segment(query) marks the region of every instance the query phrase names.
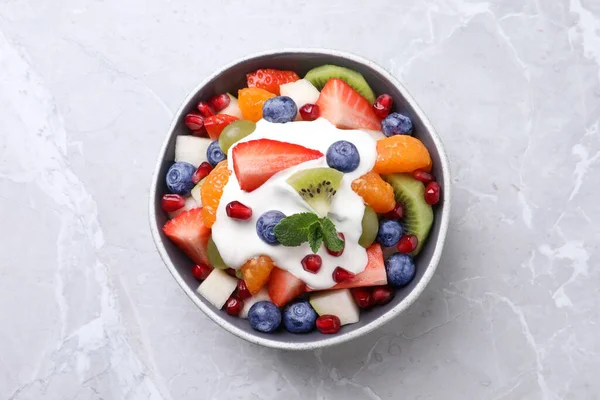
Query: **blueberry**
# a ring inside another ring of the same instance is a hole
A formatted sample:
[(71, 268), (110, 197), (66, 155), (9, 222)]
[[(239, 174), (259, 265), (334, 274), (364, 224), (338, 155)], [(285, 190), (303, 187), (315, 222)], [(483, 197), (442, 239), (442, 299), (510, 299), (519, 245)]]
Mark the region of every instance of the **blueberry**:
[(396, 245), (403, 233), (403, 230), (401, 225), (398, 221), (389, 219), (384, 219), (380, 222), (376, 240), (384, 247), (390, 247)]
[(206, 156), (209, 163), (214, 167), (220, 162), (226, 159), (226, 154), (221, 150), (218, 139), (212, 142), (208, 147)]
[(329, 166), (342, 172), (352, 172), (357, 168), (360, 162), (360, 156), (356, 147), (353, 143), (344, 140), (333, 143), (328, 149), (326, 155), (326, 161)]
[(412, 135), (413, 126), (412, 122), (410, 118), (402, 114), (394, 112), (388, 115), (382, 122), (382, 131), (387, 137), (400, 134), (407, 135)]
[(192, 176), (196, 169), (193, 165), (186, 162), (175, 162), (169, 169), (166, 176), (166, 183), (170, 192), (182, 195), (189, 195), (191, 190), (195, 185), (192, 181)]
[(259, 237), (265, 242), (271, 245), (276, 245), (280, 243), (276, 238), (274, 232), (274, 228), (286, 215), (279, 211), (275, 210), (271, 210), (262, 214), (257, 221), (256, 226), (256, 230)]
[(297, 301), (286, 306), (283, 312), (283, 322), (285, 327), (289, 332), (296, 333), (307, 333), (314, 329), (317, 317), (319, 317), (308, 301)]
[(293, 121), (297, 114), (297, 107), (294, 101), (289, 96), (279, 96), (266, 100), (263, 106), (263, 117), (266, 121), (274, 123), (285, 123)]
[(268, 333), (274, 331), (280, 325), (282, 317), (279, 308), (269, 301), (261, 301), (253, 304), (248, 313), (248, 320), (253, 329), (261, 332)]
[(401, 287), (407, 285), (413, 278), (415, 274), (415, 265), (411, 257), (406, 254), (397, 253), (393, 254), (385, 260), (385, 267), (388, 281), (392, 286)]

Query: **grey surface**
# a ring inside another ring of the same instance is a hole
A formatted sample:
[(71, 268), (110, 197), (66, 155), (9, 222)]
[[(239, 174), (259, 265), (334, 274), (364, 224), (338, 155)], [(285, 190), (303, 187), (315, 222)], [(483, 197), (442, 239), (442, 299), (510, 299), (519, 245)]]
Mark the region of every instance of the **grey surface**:
[[(414, 100), (391, 74), (370, 61), (355, 55), (329, 49), (281, 49), (255, 54), (245, 57), (219, 69), (193, 89), (176, 113), (159, 154), (152, 180), (149, 197), (149, 221), (154, 241), (163, 260), (175, 279), (190, 298), (211, 319), (228, 331), (252, 343), (285, 350), (315, 350), (342, 343), (371, 332), (399, 315), (412, 305), (431, 280), (439, 263), (446, 237), (451, 209), (451, 179), (447, 157), (438, 135)], [(161, 231), (169, 216), (161, 208), (161, 197), (168, 192), (164, 179), (175, 158), (175, 140), (180, 135), (190, 135), (189, 130), (184, 123), (185, 114), (196, 110), (199, 101), (205, 101), (215, 95), (224, 92), (235, 93), (245, 85), (246, 74), (264, 67), (286, 70), (292, 69), (303, 77), (310, 69), (327, 64), (334, 64), (360, 72), (367, 81), (375, 93), (386, 93), (396, 100), (392, 110), (410, 116), (413, 124), (413, 135), (421, 140), (429, 150), (433, 165), (432, 171), (441, 187), (443, 194), (434, 209), (434, 220), (428, 238), (415, 261), (417, 271), (411, 282), (406, 286), (396, 291), (395, 297), (387, 304), (362, 313), (359, 322), (343, 326), (336, 335), (323, 335), (316, 331), (303, 335), (293, 334), (282, 329), (276, 333), (261, 333), (252, 329), (247, 320), (230, 316), (219, 310), (197, 293), (198, 282), (193, 276), (189, 267), (194, 264)]]
[[(598, 193), (600, 141), (600, 5), (597, 0), (513, 0), (484, 2), (461, 0), (395, 1), (364, 6), (358, 1), (300, 2), (232, 2), (223, 7), (195, 1), (155, 2), (105, 0), (101, 2), (0, 1), (0, 228), (2, 236), (0, 270), (0, 399), (308, 399), (316, 398), (379, 399), (599, 399), (599, 350)], [(360, 53), (387, 68), (407, 86), (443, 137), (453, 168), (454, 198), (449, 238), (439, 269), (422, 297), (406, 313), (378, 331), (337, 348), (315, 352), (289, 353), (253, 346), (223, 331), (195, 308), (162, 265), (147, 228), (147, 197), (152, 167), (172, 115), (189, 90), (218, 67), (247, 53), (281, 47), (322, 46)]]

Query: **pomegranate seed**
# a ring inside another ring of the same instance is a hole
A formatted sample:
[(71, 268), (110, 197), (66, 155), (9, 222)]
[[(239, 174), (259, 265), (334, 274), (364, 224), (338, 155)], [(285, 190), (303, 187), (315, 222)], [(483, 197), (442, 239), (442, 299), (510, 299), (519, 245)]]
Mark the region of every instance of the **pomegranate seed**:
[(204, 130), (203, 129), (204, 124), (204, 120), (203, 116), (196, 113), (190, 113), (185, 116), (184, 121), (185, 125), (194, 133), (199, 133)]
[(251, 295), (251, 294), (245, 282), (245, 281), (240, 279), (237, 284), (237, 290), (236, 294), (239, 299), (244, 300), (252, 296)]
[(355, 301), (359, 308), (365, 309), (369, 308), (372, 304), (372, 297), (369, 288), (359, 287), (361, 288), (355, 288), (351, 289), (351, 293)]
[(352, 279), (356, 275), (340, 267), (336, 267), (332, 274), (333, 280), (337, 283), (343, 282)]
[(238, 316), (241, 311), (243, 308), (244, 304), (243, 300), (240, 299), (234, 296), (231, 296), (227, 301), (225, 307), (226, 313), (231, 316)]
[(322, 265), (322, 260), (320, 256), (319, 255), (311, 254), (313, 255), (308, 255), (303, 258), (301, 262), (303, 269), (307, 271), (308, 272), (314, 273), (316, 274), (320, 269)]
[(379, 305), (383, 305), (388, 303), (394, 298), (395, 294), (394, 289), (388, 286), (380, 286), (382, 287), (377, 287), (373, 289), (373, 291), (371, 295), (373, 303)]
[(414, 178), (426, 184), (430, 182), (435, 181), (435, 178), (431, 173), (418, 169), (412, 172), (412, 174)]
[(404, 217), (404, 209), (402, 205), (403, 204), (397, 203), (396, 204), (393, 210), (385, 214), (385, 218), (392, 219), (400, 219)]
[(238, 201), (233, 201), (226, 205), (226, 212), (229, 217), (235, 219), (244, 220), (249, 220), (252, 216), (252, 209), (246, 206)]
[(378, 117), (383, 119), (388, 116), (391, 110), (393, 103), (393, 98), (387, 94), (383, 94), (378, 97), (373, 105), (373, 109), (375, 113)]
[(397, 249), (399, 253), (410, 253), (414, 251), (417, 247), (418, 245), (418, 239), (415, 235), (409, 234), (410, 235), (406, 235), (402, 236), (397, 244)]
[(202, 162), (192, 176), (192, 181), (195, 185), (199, 182), (211, 172), (213, 168), (212, 167), (209, 162), (204, 161), (206, 162)]
[(209, 106), (211, 106), (214, 111), (219, 112), (226, 108), (230, 103), (230, 97), (226, 94), (221, 94), (216, 96), (215, 96), (208, 101)]
[(335, 334), (340, 330), (341, 324), (340, 320), (337, 316), (333, 315), (323, 315), (318, 317), (316, 321), (316, 326), (319, 331), (324, 334)]
[(233, 277), (237, 277), (236, 274), (236, 270), (231, 268), (227, 268), (225, 271), (227, 274)]
[(197, 264), (192, 267), (192, 273), (195, 278), (200, 281), (201, 281), (205, 280), (212, 271), (213, 269), (211, 266), (203, 264)]
[(426, 185), (424, 197), (426, 203), (430, 205), (432, 205), (437, 204), (440, 198), (441, 187), (440, 186), (437, 182), (431, 182)]
[(304, 121), (311, 121), (315, 120), (319, 117), (320, 113), (320, 109), (318, 105), (314, 104), (305, 104), (300, 108), (299, 112), (301, 116)]
[(331, 255), (337, 257), (342, 255), (345, 248), (345, 237), (343, 234), (338, 232), (338, 237), (344, 241), (344, 242), (343, 246), (341, 250), (336, 252), (337, 251), (333, 251), (329, 250), (326, 246), (326, 251)]
[(173, 212), (178, 210), (185, 205), (185, 198), (178, 194), (165, 194), (162, 198), (161, 202), (161, 206), (164, 211), (169, 212)]
[(203, 102), (199, 102), (197, 106), (197, 108), (201, 115), (205, 118), (210, 116), (215, 115), (215, 113), (213, 109), (207, 103)]

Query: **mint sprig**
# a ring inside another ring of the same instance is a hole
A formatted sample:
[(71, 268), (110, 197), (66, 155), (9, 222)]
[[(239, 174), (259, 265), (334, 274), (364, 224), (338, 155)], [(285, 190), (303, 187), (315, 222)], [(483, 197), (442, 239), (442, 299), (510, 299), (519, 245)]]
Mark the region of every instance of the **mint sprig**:
[(332, 251), (341, 251), (345, 243), (338, 236), (334, 223), (326, 217), (319, 219), (315, 214), (306, 212), (292, 215), (283, 219), (275, 226), (274, 232), (277, 239), (283, 246), (294, 247), (299, 246), (303, 243), (308, 242), (313, 253), (317, 253), (323, 241), (326, 247)]

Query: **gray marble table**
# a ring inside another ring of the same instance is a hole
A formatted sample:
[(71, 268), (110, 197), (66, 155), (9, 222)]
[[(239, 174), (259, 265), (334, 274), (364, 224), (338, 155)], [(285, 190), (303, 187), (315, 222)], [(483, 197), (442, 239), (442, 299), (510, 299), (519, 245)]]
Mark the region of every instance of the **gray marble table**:
[[(0, 306), (0, 398), (14, 400), (125, 399), (600, 399), (598, 235), (600, 166), (600, 0), (443, 0), (367, 2), (359, 1), (227, 1), (153, 1), (0, 0)], [(365, 55), (392, 71), (409, 89), (437, 127), (447, 147), (453, 171), (454, 201), (449, 237), (439, 270), (419, 301), (395, 321), (368, 336), (336, 348), (316, 352), (288, 353), (253, 346), (221, 330), (198, 311), (171, 278), (154, 248), (147, 224), (147, 195), (155, 159), (173, 113), (189, 90), (216, 68), (245, 54), (275, 47), (332, 47)]]

